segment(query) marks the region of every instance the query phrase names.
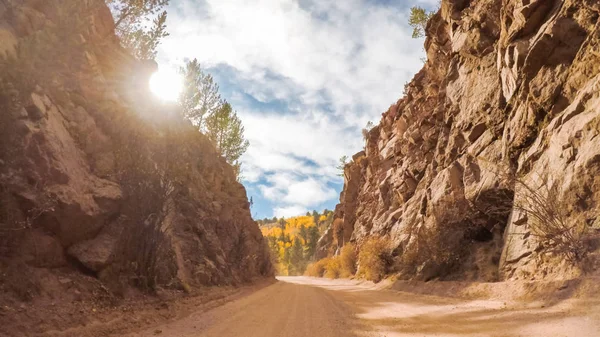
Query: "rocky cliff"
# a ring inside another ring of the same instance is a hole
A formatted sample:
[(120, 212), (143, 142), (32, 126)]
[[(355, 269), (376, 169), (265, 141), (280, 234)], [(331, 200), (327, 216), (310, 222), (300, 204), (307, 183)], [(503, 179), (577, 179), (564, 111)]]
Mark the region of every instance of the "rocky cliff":
[(233, 170), (217, 152), (207, 138), (178, 116), (177, 109), (154, 100), (148, 91), (148, 78), (157, 65), (152, 62), (139, 62), (121, 48), (115, 35), (113, 17), (103, 0), (70, 1), (49, 0), (7, 1), (0, 1), (0, 231), (1, 287), (5, 290), (19, 285), (6, 283), (29, 270), (75, 270), (99, 279), (117, 292), (130, 283), (145, 288), (177, 288), (189, 290), (195, 286), (234, 284), (272, 275), (270, 261), (260, 230), (251, 217), (245, 188), (237, 182)]
[[(389, 237), (394, 265), (389, 269), (407, 278), (425, 279), (446, 278), (479, 280), (530, 279), (536, 277), (570, 277), (579, 272), (565, 255), (550, 249), (557, 241), (539, 230), (546, 220), (568, 222), (568, 233), (577, 233), (577, 240), (586, 244), (585, 249), (594, 249), (585, 241), (597, 231), (600, 196), (600, 35), (599, 26), (600, 3), (590, 0), (442, 0), (440, 9), (428, 24), (425, 45), (427, 60), (423, 68), (406, 87), (404, 96), (384, 113), (378, 126), (370, 131), (364, 151), (356, 154), (345, 170), (345, 185), (335, 214), (339, 225), (320, 242), (321, 252), (333, 253), (346, 242), (355, 241), (360, 245), (371, 236)], [(534, 197), (540, 199), (533, 205), (522, 205)], [(543, 214), (538, 217), (532, 209), (541, 208)]]

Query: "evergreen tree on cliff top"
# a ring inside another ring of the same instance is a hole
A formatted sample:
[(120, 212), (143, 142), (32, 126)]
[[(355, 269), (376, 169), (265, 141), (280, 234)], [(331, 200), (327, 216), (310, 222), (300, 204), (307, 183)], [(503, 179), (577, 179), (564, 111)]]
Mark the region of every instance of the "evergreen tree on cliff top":
[(221, 98), (219, 94), (219, 87), (210, 74), (204, 73), (197, 59), (186, 62), (186, 66), (180, 69), (184, 77), (184, 87), (180, 96), (179, 101), (185, 118), (189, 119), (193, 124), (199, 127), (202, 132), (205, 132), (204, 118), (211, 115), (221, 107)]
[(137, 59), (144, 60), (152, 60), (156, 57), (158, 45), (161, 39), (167, 36), (166, 27), (167, 12), (163, 10), (168, 4), (170, 0), (106, 0), (115, 20), (116, 33), (120, 37), (123, 47), (129, 50)]
[(413, 29), (412, 38), (420, 38), (425, 36), (426, 32), (426, 27), (428, 22), (435, 13), (433, 12), (429, 12), (423, 8), (418, 6), (410, 8), (411, 13), (409, 19), (409, 24)]
[(178, 101), (184, 117), (191, 121), (199, 130), (207, 136), (227, 162), (233, 166), (236, 176), (240, 180), (241, 165), (238, 158), (247, 150), (249, 143), (244, 136), (244, 128), (241, 121), (228, 102), (222, 100), (219, 91), (219, 87), (211, 75), (203, 71), (198, 60), (194, 59), (186, 63), (181, 69), (183, 76), (184, 86)]
[(245, 153), (250, 143), (244, 137), (244, 128), (241, 121), (228, 102), (224, 101), (220, 107), (206, 118), (205, 124), (206, 130), (206, 134), (210, 140), (214, 143), (217, 149), (226, 160), (229, 163), (239, 170), (239, 159), (243, 153)]

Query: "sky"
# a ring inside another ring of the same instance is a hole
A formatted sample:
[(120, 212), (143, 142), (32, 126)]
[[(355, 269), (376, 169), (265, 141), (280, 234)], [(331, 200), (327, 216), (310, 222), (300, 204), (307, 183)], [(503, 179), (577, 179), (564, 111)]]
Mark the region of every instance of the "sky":
[(250, 147), (241, 159), (243, 182), (253, 202), (251, 212), (255, 219), (300, 215), (313, 210), (334, 209), (344, 182), (336, 168), (342, 155), (351, 156), (363, 148), (362, 130), (368, 121), (379, 122), (382, 113), (401, 97), (404, 86), (422, 66), (423, 39), (411, 39), (412, 30), (408, 25), (409, 8), (415, 4), (432, 10), (440, 0), (170, 0), (167, 28), (170, 34), (159, 47), (158, 63), (161, 68), (177, 68), (188, 59), (197, 58), (205, 70), (213, 75), (220, 87), (221, 95), (230, 102), (241, 118)]

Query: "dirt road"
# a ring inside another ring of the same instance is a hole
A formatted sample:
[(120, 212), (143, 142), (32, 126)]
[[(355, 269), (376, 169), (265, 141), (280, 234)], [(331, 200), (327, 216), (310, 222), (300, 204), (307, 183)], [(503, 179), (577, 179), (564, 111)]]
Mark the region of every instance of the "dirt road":
[(208, 312), (194, 314), (184, 319), (130, 336), (203, 337), (351, 337), (369, 336), (378, 337), (423, 336), (451, 336), (544, 337), (561, 336), (600, 337), (600, 318), (598, 314), (598, 302), (567, 301), (548, 307), (535, 303), (524, 305), (508, 305), (501, 301), (477, 300), (462, 300), (375, 289), (371, 286), (348, 280), (330, 280), (301, 277), (284, 277), (278, 282), (245, 297)]

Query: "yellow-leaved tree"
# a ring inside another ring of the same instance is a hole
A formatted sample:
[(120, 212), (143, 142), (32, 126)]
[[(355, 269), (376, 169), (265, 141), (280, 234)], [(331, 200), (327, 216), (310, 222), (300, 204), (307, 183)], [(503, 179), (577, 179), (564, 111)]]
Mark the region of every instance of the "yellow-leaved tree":
[(266, 219), (258, 221), (263, 235), (267, 240), (273, 260), (279, 275), (302, 275), (308, 264), (314, 260), (318, 241), (323, 232), (331, 225), (330, 221), (333, 217), (333, 212), (326, 210), (320, 214), (315, 211), (304, 216), (299, 216), (286, 219)]

